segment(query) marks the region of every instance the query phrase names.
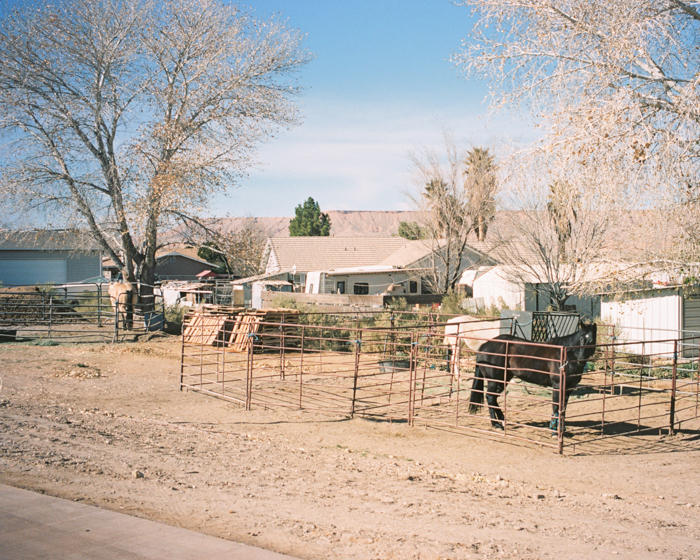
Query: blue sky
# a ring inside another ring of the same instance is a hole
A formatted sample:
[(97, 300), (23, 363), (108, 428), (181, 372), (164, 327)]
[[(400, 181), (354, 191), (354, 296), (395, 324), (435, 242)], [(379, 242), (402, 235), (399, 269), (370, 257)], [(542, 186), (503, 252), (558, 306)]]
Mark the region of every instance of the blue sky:
[(212, 215), (253, 216), (293, 216), (295, 207), (310, 196), (319, 202), (322, 210), (410, 210), (405, 194), (411, 188), (411, 166), (406, 153), (421, 147), (440, 148), (442, 127), (450, 128), (461, 145), (490, 147), (496, 155), (504, 138), (527, 141), (535, 136), (529, 120), (506, 115), (489, 116), (486, 83), (465, 80), (448, 60), (471, 30), (472, 20), (469, 8), (455, 6), (448, 0), (258, 0), (250, 3), (258, 16), (266, 19), (276, 12), (307, 36), (305, 45), (316, 57), (301, 73), (300, 84), (306, 89), (301, 98), (302, 124), (264, 144), (259, 151), (260, 164), (225, 197), (217, 197), (212, 206)]

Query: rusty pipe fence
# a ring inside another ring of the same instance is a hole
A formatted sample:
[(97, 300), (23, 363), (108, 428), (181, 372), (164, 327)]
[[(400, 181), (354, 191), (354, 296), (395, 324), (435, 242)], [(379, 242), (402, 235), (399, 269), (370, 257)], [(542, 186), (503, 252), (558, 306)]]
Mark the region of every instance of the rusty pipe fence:
[[(515, 377), (505, 384), (498, 401), (505, 417), (502, 431), (492, 427), (486, 403), (473, 414), (469, 408), (477, 352), (460, 343), (452, 354), (445, 340), (444, 324), (417, 319), (412, 325), (407, 322), (398, 330), (385, 318), (383, 325), (375, 320), (373, 326), (360, 326), (356, 317), (324, 325), (304, 323), (310, 318), (301, 316), (289, 321), (246, 323), (232, 316), (207, 323), (193, 315), (186, 317), (182, 341), (180, 389), (196, 391), (234, 402), (247, 409), (287, 409), (402, 422), (485, 437), (505, 438), (553, 449), (558, 452), (605, 452), (607, 442), (637, 448), (685, 426), (697, 429), (700, 412), (700, 381), (697, 353), (684, 351), (699, 344), (699, 339), (675, 340), (673, 353), (645, 352), (645, 348), (603, 337), (612, 341), (597, 345), (597, 352), (588, 362), (578, 385), (566, 388), (566, 377), (560, 378), (559, 404), (565, 420), (552, 432), (552, 388), (528, 384)], [(571, 388), (571, 395), (564, 411), (563, 395)], [(477, 331), (458, 338), (479, 338)], [(557, 365), (561, 368), (565, 361), (562, 354)]]
[(135, 335), (162, 330), (164, 322), (164, 305), (162, 296), (158, 293), (148, 296), (140, 296), (139, 301), (132, 309), (131, 328), (125, 329), (123, 314), (118, 314), (113, 307), (107, 291), (107, 283), (71, 284), (55, 286), (0, 288), (0, 342), (46, 339), (68, 342), (115, 342)]

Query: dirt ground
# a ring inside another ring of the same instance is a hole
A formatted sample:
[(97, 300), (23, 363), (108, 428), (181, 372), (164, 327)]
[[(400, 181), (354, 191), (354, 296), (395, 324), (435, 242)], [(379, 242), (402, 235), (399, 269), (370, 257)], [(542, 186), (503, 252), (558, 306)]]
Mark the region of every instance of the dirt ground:
[(550, 450), (394, 423), (323, 416), (297, 411), (244, 411), (233, 404), (196, 393), (178, 391), (180, 339), (174, 338), (135, 343), (44, 346), (16, 343), (0, 345), (0, 482), (310, 559), (349, 559), (577, 558), (700, 559), (700, 424), (686, 423), (682, 432), (672, 436), (639, 436), (640, 446), (613, 444), (592, 454), (558, 456)]

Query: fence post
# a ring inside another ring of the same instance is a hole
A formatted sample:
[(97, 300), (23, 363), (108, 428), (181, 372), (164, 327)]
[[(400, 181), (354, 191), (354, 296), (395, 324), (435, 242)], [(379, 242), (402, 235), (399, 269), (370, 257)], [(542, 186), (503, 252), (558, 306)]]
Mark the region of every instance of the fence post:
[(53, 296), (51, 293), (49, 296), (49, 326), (48, 333), (50, 339), (52, 335), (52, 330), (53, 308)]
[[(185, 330), (188, 323), (188, 316), (186, 313), (183, 319), (181, 337), (181, 356), (180, 379), (180, 386), (179, 388), (182, 393), (184, 381), (185, 347)], [(187, 387), (187, 391), (189, 391), (189, 387)]]
[(566, 393), (566, 348), (562, 347), (560, 353), (560, 364), (559, 373), (560, 377), (558, 401), (559, 399), (559, 406), (557, 424), (558, 454), (563, 454), (563, 446), (564, 424), (565, 412), (564, 408), (566, 401), (565, 395)]
[(355, 354), (354, 367), (353, 390), (351, 408), (351, 418), (354, 418), (356, 400), (357, 396), (357, 390), (359, 371), (360, 350), (361, 346), (361, 333), (356, 326), (355, 333)]
[(246, 399), (245, 410), (250, 411), (252, 406), (252, 389), (253, 367), (253, 342), (252, 323), (248, 323), (248, 332), (246, 336), (248, 353), (247, 358), (246, 381)]
[[(460, 396), (461, 374), (461, 354), (462, 340), (458, 334), (456, 338), (457, 342), (455, 351), (456, 355), (454, 358), (455, 360), (456, 384), (456, 398), (455, 427), (459, 427), (459, 414)], [(453, 379), (454, 375), (450, 375), (451, 385)]]
[(283, 381), (286, 375), (285, 354), (285, 347), (286, 343), (285, 334), (285, 314), (282, 314), (281, 318), (281, 322), (279, 327), (280, 333), (279, 341), (280, 351), (280, 377)]
[[(508, 403), (507, 396), (508, 369), (509, 363), (508, 357), (510, 349), (509, 341), (506, 341), (505, 352), (504, 366), (503, 373), (503, 396), (502, 407), (504, 419), (503, 420), (503, 432), (505, 436), (507, 432), (507, 424), (506, 419), (508, 414), (507, 413), (508, 408), (507, 407)], [(484, 382), (484, 391), (487, 392), (488, 383)], [(489, 413), (490, 416), (490, 410)]]
[(669, 427), (669, 436), (674, 434), (675, 415), (676, 393), (677, 368), (678, 348), (678, 342), (676, 339), (674, 343), (673, 366), (672, 371), (671, 398), (670, 404)]
[(101, 326), (101, 315), (102, 295), (101, 288), (102, 284), (98, 282), (97, 286), (98, 290), (97, 309), (97, 314), (98, 322), (97, 320), (98, 328)]
[(408, 424), (409, 426), (413, 426), (414, 422), (415, 406), (417, 375), (416, 369), (417, 355), (417, 350), (416, 331), (411, 331), (411, 347), (409, 367), (409, 391)]
[[(299, 404), (300, 410), (302, 407), (303, 376), (304, 359), (305, 351), (305, 327), (306, 326), (302, 325), (301, 330), (300, 358), (299, 373)], [(322, 334), (322, 328), (321, 331)]]

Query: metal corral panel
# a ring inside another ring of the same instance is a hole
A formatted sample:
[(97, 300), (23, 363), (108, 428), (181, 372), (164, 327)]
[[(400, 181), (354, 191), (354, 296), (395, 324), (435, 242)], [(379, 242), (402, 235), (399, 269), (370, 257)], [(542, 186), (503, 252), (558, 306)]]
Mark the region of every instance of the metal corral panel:
[[(653, 353), (673, 353), (673, 342), (651, 342), (677, 338), (681, 336), (682, 326), (681, 314), (682, 304), (682, 297), (677, 294), (655, 296), (639, 297), (622, 301), (605, 301), (601, 303), (601, 315), (604, 321), (608, 321), (617, 327), (616, 333), (619, 340), (634, 341), (649, 341), (650, 345), (645, 345), (644, 352)], [(635, 352), (642, 352), (642, 346), (636, 345), (629, 349)]]

